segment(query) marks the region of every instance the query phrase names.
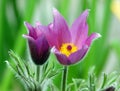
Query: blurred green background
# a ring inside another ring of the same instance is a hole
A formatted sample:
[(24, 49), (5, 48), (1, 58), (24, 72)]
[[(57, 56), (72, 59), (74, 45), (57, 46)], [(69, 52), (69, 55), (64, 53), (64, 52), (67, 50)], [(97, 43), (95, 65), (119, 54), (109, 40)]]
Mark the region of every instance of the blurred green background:
[[(52, 8), (57, 8), (64, 17), (70, 26), (75, 19), (86, 9), (90, 9), (90, 13), (88, 19), (87, 19), (89, 26), (89, 35), (93, 32), (97, 32), (101, 34), (103, 36), (102, 37), (94, 42), (91, 47), (87, 56), (82, 60), (85, 60), (75, 65), (70, 66), (69, 68), (68, 79), (69, 77), (68, 83), (71, 82), (72, 77), (73, 78), (87, 78), (88, 72), (91, 67), (95, 66), (95, 72), (98, 77), (100, 76), (102, 72), (107, 72), (107, 73), (111, 72), (115, 70), (120, 70), (120, 0), (0, 0), (0, 91), (24, 91), (23, 85), (21, 83), (6, 65), (5, 60), (7, 60), (11, 61), (9, 57), (8, 52), (11, 48), (14, 51), (21, 57), (28, 60), (27, 54), (28, 50), (26, 40), (21, 35), (27, 33), (26, 29), (24, 25), (24, 21), (26, 21), (34, 25), (36, 21), (40, 21), (42, 24), (46, 25), (53, 21), (52, 10)], [(61, 74), (60, 74), (55, 78), (58, 79), (54, 81), (57, 86), (60, 87)], [(62, 66), (56, 61), (56, 60), (54, 55), (52, 54), (49, 60), (55, 60), (56, 64), (58, 68)]]

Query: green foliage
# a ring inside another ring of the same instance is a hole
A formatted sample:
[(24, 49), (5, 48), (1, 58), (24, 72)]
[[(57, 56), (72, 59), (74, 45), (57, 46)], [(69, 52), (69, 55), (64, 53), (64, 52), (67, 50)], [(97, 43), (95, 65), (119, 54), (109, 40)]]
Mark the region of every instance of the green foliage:
[[(35, 65), (29, 61), (28, 62), (23, 60), (12, 51), (9, 51), (9, 54), (12, 60), (12, 63), (11, 63), (7, 61), (6, 62), (11, 69), (12, 67), (12, 69), (20, 80), (22, 81), (26, 90), (31, 91), (45, 91), (49, 89), (51, 91), (60, 91), (59, 88), (56, 87), (52, 80), (52, 78), (63, 71), (63, 69), (56, 69), (55, 65), (54, 64), (50, 65), (48, 61), (45, 65), (40, 66), (40, 80), (35, 79), (37, 78), (37, 74), (36, 69), (37, 65)], [(102, 77), (98, 78), (97, 78), (95, 74), (94, 69), (93, 69), (91, 70), (90, 70), (88, 75), (88, 79), (78, 79), (80, 78), (74, 79), (73, 77), (72, 82), (73, 83), (69, 83), (69, 85), (67, 87), (67, 91), (104, 91), (110, 87), (115, 88), (115, 91), (119, 91), (120, 89), (120, 73), (116, 72), (113, 72), (107, 75), (106, 73), (103, 73)]]
[(119, 57), (120, 51), (120, 44), (119, 40), (116, 40), (112, 42), (111, 47), (115, 52), (119, 60), (119, 64), (120, 62), (120, 55)]
[[(95, 73), (90, 73), (88, 77), (88, 80), (80, 79), (73, 79), (73, 83), (70, 83), (68, 86), (68, 90), (66, 91), (106, 91), (106, 89), (111, 88), (113, 89), (114, 87), (115, 91), (119, 91), (120, 89), (120, 73), (116, 72), (111, 72), (113, 73), (107, 74), (103, 73), (102, 77), (100, 78), (96, 78)], [(111, 89), (110, 91), (112, 91)]]
[(48, 89), (48, 85), (50, 86), (51, 83), (52, 85), (52, 78), (62, 71), (62, 69), (56, 70), (56, 68), (54, 64), (53, 65), (49, 65), (49, 62), (48, 62), (44, 65), (40, 66), (39, 70), (40, 72), (40, 76), (38, 75), (40, 79), (37, 79), (37, 74), (38, 74), (36, 70), (37, 70), (37, 65), (34, 64), (29, 61), (27, 62), (23, 60), (12, 51), (9, 51), (9, 54), (12, 60), (13, 60), (12, 63), (11, 63), (7, 61), (6, 62), (10, 68), (12, 68), (15, 73), (16, 73), (18, 78), (23, 82), (24, 86), (25, 87), (27, 91), (46, 91)]

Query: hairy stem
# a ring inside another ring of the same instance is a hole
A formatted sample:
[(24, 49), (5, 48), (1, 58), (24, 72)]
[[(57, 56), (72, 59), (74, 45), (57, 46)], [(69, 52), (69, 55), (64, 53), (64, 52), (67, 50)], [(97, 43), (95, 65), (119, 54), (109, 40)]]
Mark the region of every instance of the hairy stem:
[(40, 82), (39, 81), (40, 71), (40, 66), (38, 65), (36, 69), (36, 81)]
[(66, 91), (67, 83), (67, 68), (68, 70), (67, 66), (64, 66), (63, 74), (62, 81), (62, 91)]
[(39, 84), (41, 77), (40, 79), (41, 75), (41, 66), (38, 65), (36, 68), (36, 81), (39, 83), (35, 85), (37, 85), (37, 86), (35, 90), (36, 91), (42, 91), (41, 85)]

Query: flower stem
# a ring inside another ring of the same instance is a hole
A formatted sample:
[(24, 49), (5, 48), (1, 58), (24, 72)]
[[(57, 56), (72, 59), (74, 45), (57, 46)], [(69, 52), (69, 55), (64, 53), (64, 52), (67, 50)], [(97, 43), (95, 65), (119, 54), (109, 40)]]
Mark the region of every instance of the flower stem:
[(67, 66), (64, 66), (63, 74), (62, 83), (62, 91), (66, 91), (67, 83), (67, 68), (68, 70)]
[(41, 86), (37, 85), (39, 84), (41, 75), (41, 66), (37, 65), (39, 66), (36, 66), (36, 80), (38, 83), (38, 84), (35, 85), (37, 86), (35, 90), (36, 91), (42, 91), (42, 90)]
[(36, 77), (36, 81), (40, 82), (39, 81), (40, 71), (40, 66), (38, 65), (36, 69), (36, 74), (37, 72)]

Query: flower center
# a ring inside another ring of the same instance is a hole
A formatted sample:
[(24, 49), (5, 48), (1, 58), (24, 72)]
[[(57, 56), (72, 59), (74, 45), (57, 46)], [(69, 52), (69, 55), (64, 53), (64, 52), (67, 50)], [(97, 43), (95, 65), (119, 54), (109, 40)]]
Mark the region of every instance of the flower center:
[(62, 44), (62, 46), (60, 48), (60, 52), (68, 57), (69, 55), (77, 51), (78, 50), (77, 46), (76, 46), (72, 43), (66, 43)]
[(67, 48), (68, 51), (71, 51), (72, 50), (72, 46), (70, 45), (68, 45)]

